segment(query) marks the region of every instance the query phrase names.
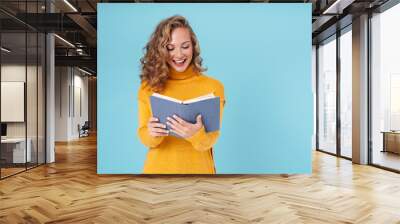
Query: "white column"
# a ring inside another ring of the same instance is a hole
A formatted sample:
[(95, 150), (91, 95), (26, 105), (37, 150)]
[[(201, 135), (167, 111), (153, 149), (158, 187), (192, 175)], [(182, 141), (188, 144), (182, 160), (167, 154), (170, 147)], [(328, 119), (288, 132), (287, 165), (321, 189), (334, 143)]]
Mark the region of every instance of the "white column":
[[(46, 70), (46, 163), (50, 163), (55, 162), (55, 147), (54, 143), (55, 125), (55, 47), (54, 34), (50, 33), (46, 35), (46, 63), (47, 61)], [(54, 7), (51, 1), (46, 1), (47, 12), (54, 12)]]
[(47, 117), (46, 118), (46, 146), (47, 144), (46, 153), (46, 163), (51, 163), (55, 161), (54, 135), (55, 133), (55, 69), (55, 57), (54, 50), (55, 46), (54, 41), (54, 34), (47, 34), (46, 40), (47, 40), (46, 44), (47, 50), (46, 54), (47, 60), (47, 72), (46, 82), (47, 86), (46, 97), (47, 97), (46, 101), (47, 105), (46, 112)]
[(352, 58), (352, 92), (353, 96), (352, 105), (352, 162), (359, 164), (368, 164), (368, 38), (368, 16), (365, 14), (353, 20), (352, 29), (353, 32), (352, 37), (352, 49), (353, 53)]
[(312, 144), (312, 149), (315, 150), (316, 148), (316, 140), (317, 142), (316, 135), (316, 106), (317, 100), (316, 77), (316, 47), (314, 44), (312, 47), (312, 76), (311, 83), (312, 81), (311, 87), (312, 85), (313, 103), (313, 127)]

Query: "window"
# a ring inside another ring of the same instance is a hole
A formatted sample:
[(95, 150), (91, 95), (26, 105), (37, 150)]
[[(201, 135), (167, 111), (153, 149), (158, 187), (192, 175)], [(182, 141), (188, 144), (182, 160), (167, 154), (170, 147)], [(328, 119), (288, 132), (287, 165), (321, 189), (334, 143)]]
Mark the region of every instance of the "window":
[(395, 131), (400, 131), (400, 65), (399, 61), (400, 55), (400, 34), (398, 31), (398, 26), (400, 19), (400, 5), (397, 5), (379, 14), (375, 14), (371, 19), (372, 45), (372, 56), (371, 91), (372, 98), (371, 101), (372, 106), (371, 117), (372, 123), (371, 127), (372, 141), (372, 153), (371, 155), (373, 164), (393, 169), (400, 170), (400, 133)]
[(331, 38), (325, 43), (319, 45), (318, 52), (318, 102), (319, 106), (318, 117), (318, 149), (332, 153), (336, 153), (336, 44), (335, 35)]
[(343, 31), (340, 37), (340, 123), (340, 144), (341, 142), (340, 152), (341, 156), (352, 158), (352, 36), (351, 25)]

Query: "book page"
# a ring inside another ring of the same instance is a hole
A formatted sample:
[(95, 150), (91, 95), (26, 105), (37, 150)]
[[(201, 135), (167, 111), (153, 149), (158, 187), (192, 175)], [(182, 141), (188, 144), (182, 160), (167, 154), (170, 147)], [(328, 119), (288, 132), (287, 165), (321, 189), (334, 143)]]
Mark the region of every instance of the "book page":
[(213, 93), (208, 93), (210, 94), (205, 95), (195, 98), (183, 101), (184, 104), (187, 104), (196, 102), (204, 100), (210, 99), (215, 97)]
[(183, 101), (170, 97), (156, 93), (153, 93), (152, 96), (160, 98), (171, 101), (182, 104), (183, 102)]
[(182, 104), (187, 104), (196, 102), (208, 99), (214, 98), (216, 96), (212, 93), (211, 93), (201, 96), (187, 100), (183, 101), (167, 96), (156, 93), (153, 93), (152, 96), (160, 98), (171, 101)]

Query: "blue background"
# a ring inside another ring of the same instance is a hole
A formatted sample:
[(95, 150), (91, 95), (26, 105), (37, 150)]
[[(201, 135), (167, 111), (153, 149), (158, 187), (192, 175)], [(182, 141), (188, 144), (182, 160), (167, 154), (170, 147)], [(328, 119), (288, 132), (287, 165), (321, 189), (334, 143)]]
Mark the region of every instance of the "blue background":
[(140, 65), (139, 60), (143, 55), (143, 49), (155, 27), (161, 20), (176, 14), (184, 16), (188, 19), (199, 40), (204, 64), (208, 69), (207, 74), (219, 80), (224, 84), (226, 101), (220, 138), (214, 148), (217, 173), (232, 174), (311, 173), (311, 151), (313, 120), (313, 101), (311, 89), (311, 4), (264, 4), (260, 3), (226, 4), (201, 3), (185, 4), (144, 4), (98, 4), (98, 174), (106, 174), (141, 173), (147, 150), (139, 141), (136, 130), (138, 126), (137, 92), (140, 85)]

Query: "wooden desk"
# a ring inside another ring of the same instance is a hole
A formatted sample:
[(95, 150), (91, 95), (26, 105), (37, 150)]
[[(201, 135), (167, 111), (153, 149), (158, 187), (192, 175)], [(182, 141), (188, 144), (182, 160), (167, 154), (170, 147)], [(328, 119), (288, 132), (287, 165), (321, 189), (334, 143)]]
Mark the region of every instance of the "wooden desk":
[(400, 154), (400, 132), (398, 131), (394, 132), (390, 131), (385, 131), (380, 133), (383, 133), (383, 148), (382, 152), (390, 152), (398, 154)]

